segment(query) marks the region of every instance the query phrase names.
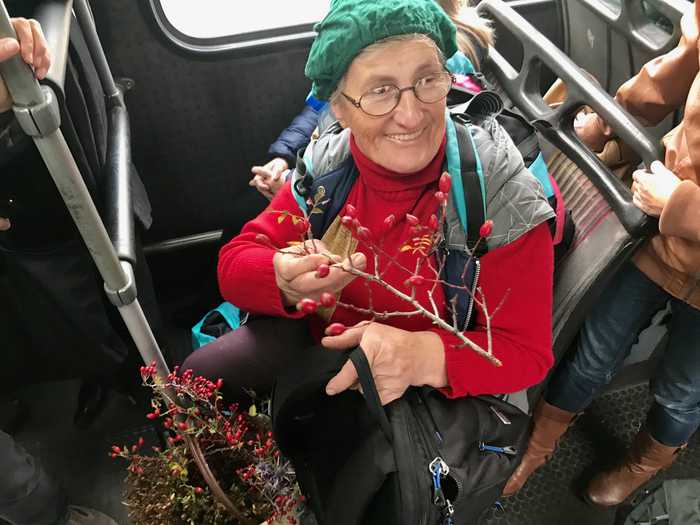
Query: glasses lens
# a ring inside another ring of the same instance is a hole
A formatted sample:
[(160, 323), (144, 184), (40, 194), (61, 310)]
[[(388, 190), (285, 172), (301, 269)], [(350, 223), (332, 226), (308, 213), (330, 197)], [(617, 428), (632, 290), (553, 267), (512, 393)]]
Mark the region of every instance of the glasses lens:
[(359, 101), (361, 109), (366, 113), (373, 116), (382, 116), (392, 111), (398, 103), (400, 93), (398, 87), (389, 85), (390, 86), (383, 86), (367, 93), (362, 96)]
[(440, 73), (427, 76), (420, 79), (415, 85), (415, 94), (418, 99), (425, 103), (434, 103), (444, 98), (448, 93), (451, 87), (452, 79), (450, 75), (446, 73)]

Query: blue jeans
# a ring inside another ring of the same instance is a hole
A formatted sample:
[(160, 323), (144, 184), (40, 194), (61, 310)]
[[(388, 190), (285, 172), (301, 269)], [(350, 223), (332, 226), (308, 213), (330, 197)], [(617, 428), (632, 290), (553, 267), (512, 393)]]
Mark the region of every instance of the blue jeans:
[(646, 421), (646, 428), (656, 440), (668, 446), (678, 446), (687, 442), (700, 424), (700, 311), (671, 296), (647, 277), (631, 263), (627, 263), (620, 271), (587, 318), (581, 331), (578, 350), (572, 358), (562, 363), (554, 375), (545, 396), (547, 402), (570, 412), (579, 412), (586, 408), (603, 387), (614, 377), (641, 332), (650, 322), (655, 313), (670, 300), (672, 311), (668, 345), (651, 384), (654, 401)]

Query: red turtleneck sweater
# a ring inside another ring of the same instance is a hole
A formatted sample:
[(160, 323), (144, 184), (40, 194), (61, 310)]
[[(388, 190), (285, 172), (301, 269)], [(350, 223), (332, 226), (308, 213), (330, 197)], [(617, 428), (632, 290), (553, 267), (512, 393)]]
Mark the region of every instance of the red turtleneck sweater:
[[(449, 387), (443, 391), (450, 397), (514, 392), (542, 381), (553, 362), (551, 332), (553, 256), (551, 236), (547, 224), (541, 224), (514, 242), (489, 252), (481, 258), (480, 286), (491, 310), (508, 294), (491, 325), (494, 353), (504, 364), (499, 369), (467, 348), (457, 348), (458, 338), (433, 326), (429, 320), (420, 316), (392, 318), (382, 322), (409, 331), (433, 331), (441, 337), (444, 344)], [(389, 264), (383, 256), (379, 263), (386, 281), (403, 290), (408, 274), (399, 267), (414, 268), (420, 253), (399, 250), (412, 235), (405, 219), (406, 213), (414, 214), (424, 225), (437, 208), (434, 196), (444, 159), (444, 141), (434, 160), (424, 170), (411, 174), (396, 174), (376, 164), (362, 154), (352, 139), (351, 152), (360, 174), (346, 201), (356, 207), (358, 220), (373, 232), (382, 232), (384, 218), (393, 213), (397, 219), (394, 227), (385, 234), (383, 245), (385, 251), (394, 255), (398, 264)], [(264, 233), (279, 247), (299, 237), (290, 220), (279, 221), (279, 209), (302, 215), (287, 182), (265, 211), (244, 226), (243, 231), (221, 250), (218, 269), (220, 288), (225, 299), (250, 312), (283, 317), (302, 317), (285, 309), (275, 278), (272, 249), (254, 242), (256, 234)], [(373, 308), (376, 312), (412, 310), (410, 306), (379, 285), (370, 284)], [(342, 291), (340, 301), (367, 308), (370, 293), (364, 280), (356, 279)], [(487, 343), (484, 314), (477, 309), (474, 329), (465, 335), (485, 348)], [(338, 307), (330, 320), (350, 326), (366, 318), (359, 313)], [(325, 324), (315, 315), (310, 317), (312, 332), (319, 339)], [(373, 272), (374, 261), (365, 245), (361, 242), (357, 250), (367, 254), (367, 272)], [(437, 287), (434, 297), (444, 317), (444, 297), (442, 287)], [(429, 307), (427, 286), (418, 289), (417, 300)], [(427, 277), (432, 277), (428, 272), (420, 272)]]

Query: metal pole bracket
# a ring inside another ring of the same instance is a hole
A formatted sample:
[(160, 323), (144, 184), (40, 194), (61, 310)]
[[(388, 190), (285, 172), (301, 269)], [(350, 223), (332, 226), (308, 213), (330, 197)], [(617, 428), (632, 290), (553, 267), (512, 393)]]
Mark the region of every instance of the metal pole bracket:
[(44, 101), (30, 106), (24, 106), (14, 105), (13, 110), (17, 119), (23, 130), (26, 134), (32, 137), (45, 137), (59, 129), (61, 121), (60, 112), (57, 99), (52, 89), (47, 86), (40, 86), (44, 96)]
[(105, 291), (111, 303), (117, 307), (120, 307), (128, 305), (134, 302), (137, 297), (137, 288), (135, 282), (135, 277), (131, 263), (127, 261), (120, 261), (122, 267), (127, 279), (127, 284), (121, 290), (113, 290), (108, 287), (106, 282), (104, 286)]

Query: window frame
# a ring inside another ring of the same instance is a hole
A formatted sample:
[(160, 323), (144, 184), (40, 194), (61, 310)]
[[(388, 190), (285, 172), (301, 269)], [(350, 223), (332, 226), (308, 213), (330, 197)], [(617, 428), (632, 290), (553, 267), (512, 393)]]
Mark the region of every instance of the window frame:
[(276, 47), (292, 44), (310, 44), (317, 34), (313, 30), (314, 23), (299, 24), (291, 26), (287, 26), (210, 38), (193, 37), (182, 32), (169, 21), (161, 4), (161, 0), (148, 0), (150, 10), (160, 31), (170, 43), (179, 49), (189, 53), (211, 55), (262, 48), (266, 50), (271, 50)]

